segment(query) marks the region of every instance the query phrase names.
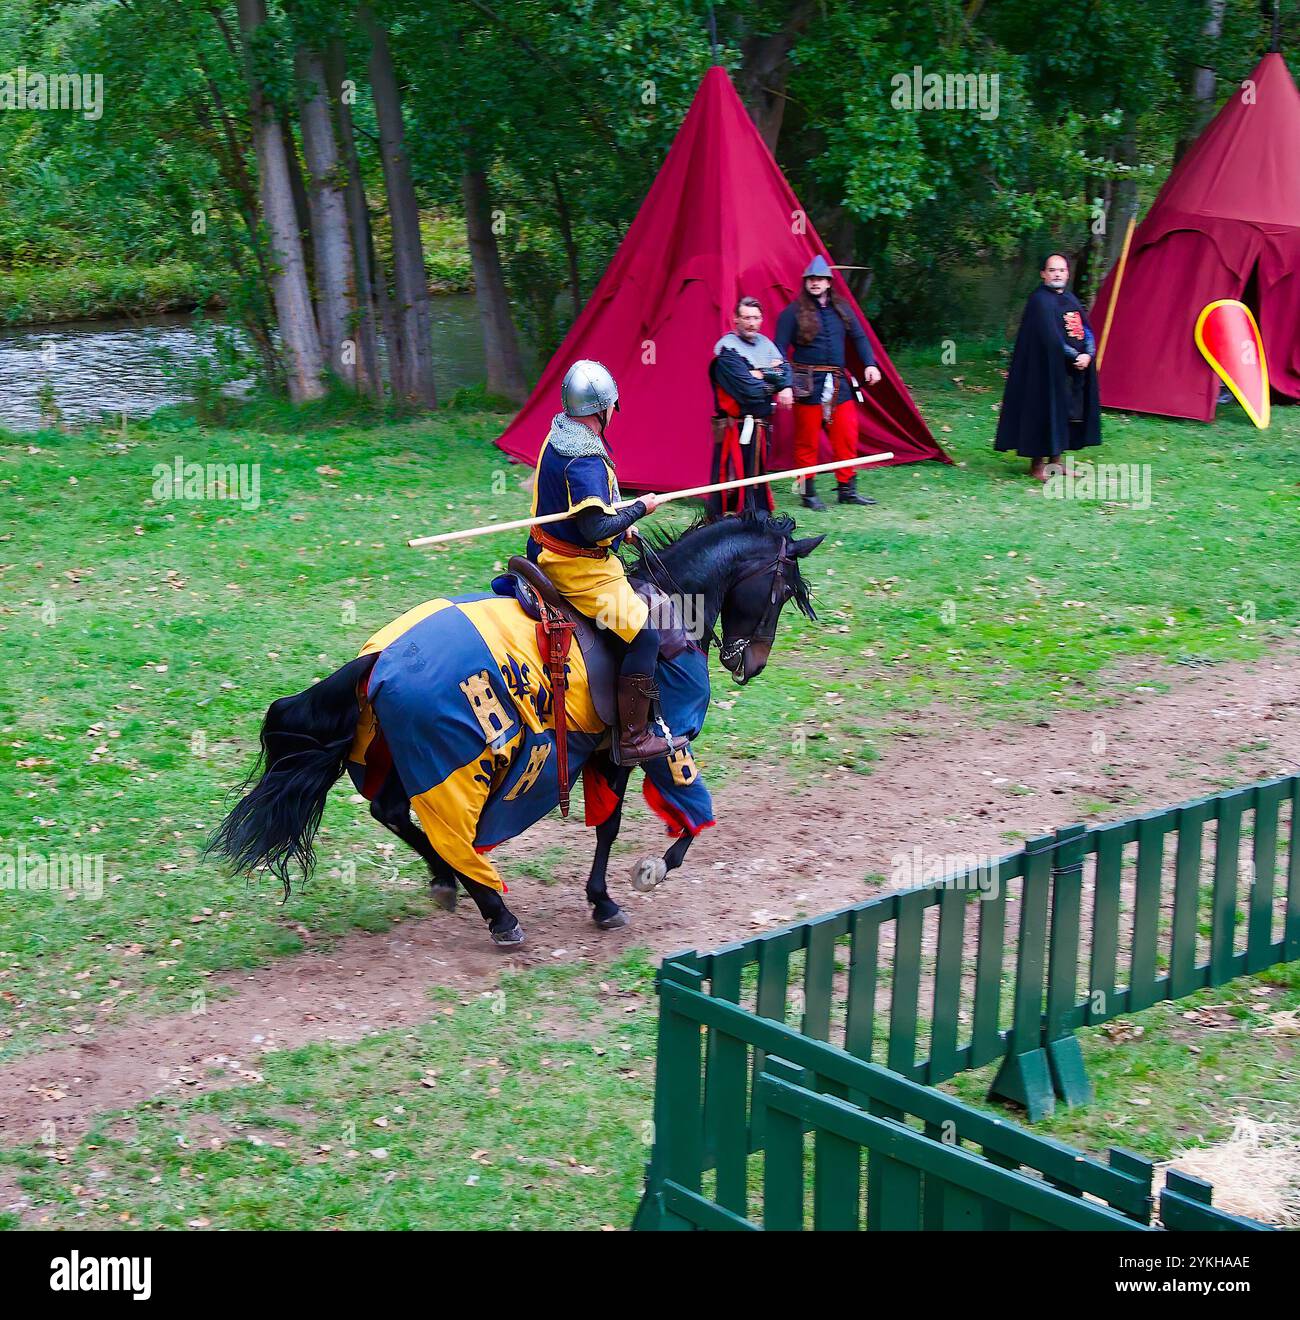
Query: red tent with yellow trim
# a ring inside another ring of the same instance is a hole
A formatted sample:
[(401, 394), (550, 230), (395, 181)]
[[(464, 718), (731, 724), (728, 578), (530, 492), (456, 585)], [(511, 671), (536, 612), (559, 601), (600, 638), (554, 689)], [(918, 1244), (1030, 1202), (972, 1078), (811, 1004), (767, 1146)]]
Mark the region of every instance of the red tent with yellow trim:
[[(621, 413), (611, 428), (611, 449), (622, 483), (630, 488), (667, 490), (709, 481), (713, 400), (707, 370), (717, 338), (732, 328), (733, 308), (740, 295), (756, 295), (764, 309), (764, 331), (771, 336), (779, 312), (796, 295), (803, 270), (815, 254), (828, 254), (721, 66), (707, 72), (647, 197), (592, 296), (517, 416), (496, 442), (507, 454), (533, 465), (559, 405), (561, 379), (571, 362), (582, 357), (601, 360), (619, 384)], [(922, 420), (906, 388), (838, 273), (835, 286), (863, 323), (883, 376), (859, 408), (859, 448), (863, 454), (894, 451), (895, 461), (948, 460)], [(783, 458), (779, 429), (772, 462)]]
[[(1115, 306), (1099, 378), (1101, 402), (1106, 407), (1209, 421), (1214, 417), (1220, 382), (1194, 343), (1194, 330), (1200, 310), (1217, 299), (1237, 299), (1251, 306), (1261, 329), (1273, 391), (1300, 400), (1300, 94), (1280, 53), (1269, 53), (1232, 95), (1172, 172), (1134, 236)], [(1105, 280), (1090, 316), (1095, 331), (1100, 337), (1118, 275), (1118, 266)]]

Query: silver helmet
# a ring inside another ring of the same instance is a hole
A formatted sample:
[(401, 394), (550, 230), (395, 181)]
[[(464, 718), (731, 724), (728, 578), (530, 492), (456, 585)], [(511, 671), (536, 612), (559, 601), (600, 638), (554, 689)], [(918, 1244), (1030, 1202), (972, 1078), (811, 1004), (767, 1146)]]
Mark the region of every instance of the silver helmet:
[(597, 361), (584, 359), (576, 361), (569, 369), (562, 382), (561, 399), (563, 411), (572, 418), (602, 414), (611, 406), (618, 407), (618, 388), (612, 375), (604, 365)]

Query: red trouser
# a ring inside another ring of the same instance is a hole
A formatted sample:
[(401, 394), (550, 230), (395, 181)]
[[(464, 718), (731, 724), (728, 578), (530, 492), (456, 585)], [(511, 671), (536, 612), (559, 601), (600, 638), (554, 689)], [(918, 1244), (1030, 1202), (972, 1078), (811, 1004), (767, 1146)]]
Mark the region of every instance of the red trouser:
[[(821, 404), (796, 403), (793, 410), (795, 427), (794, 446), (795, 467), (816, 465), (823, 421)], [(833, 458), (837, 460), (851, 459), (856, 456), (858, 428), (855, 402), (851, 398), (833, 408), (828, 429)], [(835, 472), (836, 480), (841, 483), (849, 481), (855, 473), (855, 468), (842, 468)]]

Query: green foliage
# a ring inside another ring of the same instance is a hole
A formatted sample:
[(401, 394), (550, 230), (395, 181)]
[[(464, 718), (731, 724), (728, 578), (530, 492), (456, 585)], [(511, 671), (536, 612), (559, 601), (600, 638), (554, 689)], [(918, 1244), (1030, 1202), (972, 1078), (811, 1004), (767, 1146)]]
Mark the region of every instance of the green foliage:
[[(1228, 0), (1218, 44), (1208, 45), (1200, 5), (1187, 0), (1102, 0), (1045, 9), (1035, 0), (882, 0), (867, 7), (853, 0), (718, 0), (718, 59), (743, 88), (770, 75), (786, 101), (776, 156), (839, 262), (865, 269), (851, 280), (889, 343), (1003, 334), (1047, 244), (1085, 257), (1079, 277), (1086, 294), (1112, 254), (1094, 232), (1122, 186), (1149, 200), (1193, 124), (1192, 73), (1204, 63), (1218, 70), (1221, 99), (1267, 47), (1269, 26), (1256, 0)], [(542, 358), (553, 350), (599, 278), (648, 189), (713, 53), (703, 0), (377, 0), (373, 8), (389, 32), (405, 105), (408, 156), (427, 222), (427, 270), (434, 289), (467, 288), (470, 268), (463, 241), (462, 180), (467, 169), (486, 172), (499, 247), (518, 321)], [(266, 294), (235, 178), (257, 171), (247, 134), (247, 87), (234, 4), (184, 0), (12, 0), (0, 22), (0, 67), (103, 72), (106, 110), (94, 123), (69, 113), (0, 114), (0, 274), (84, 269), (86, 290), (70, 300), (84, 308), (119, 310), (96, 291), (98, 269), (191, 267), (220, 290), (237, 320), (253, 328), (268, 321)], [(352, 107), (381, 257), (386, 249), (383, 184), (366, 68), (368, 46), (350, 7), (335, 0), (279, 0), (250, 58), (286, 120), (295, 118), (294, 43), (342, 38), (357, 99)], [(921, 71), (998, 79), (998, 114), (900, 106), (899, 79)], [(7, 316), (59, 314), (67, 298), (3, 297)], [(788, 43), (788, 63), (773, 74), (754, 65), (769, 40)], [(1287, 12), (1283, 39), (1300, 38), (1300, 13)], [(263, 378), (276, 382), (263, 334)]]
[(228, 325), (211, 322), (200, 316), (194, 322), (195, 335), (204, 346), (204, 352), (188, 357), (182, 365), (164, 350), (164, 373), (179, 386), (185, 397), (191, 400), (198, 419), (208, 425), (226, 425), (242, 404), (231, 388), (257, 378), (260, 363), (246, 348), (244, 339)]

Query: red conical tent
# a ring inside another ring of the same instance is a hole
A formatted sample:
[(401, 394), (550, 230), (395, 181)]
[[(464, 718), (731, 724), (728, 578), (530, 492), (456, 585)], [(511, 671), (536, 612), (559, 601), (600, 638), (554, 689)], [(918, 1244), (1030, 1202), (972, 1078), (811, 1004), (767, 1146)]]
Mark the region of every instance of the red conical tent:
[[(732, 328), (733, 308), (740, 295), (756, 295), (764, 308), (764, 331), (771, 336), (778, 313), (795, 296), (803, 269), (815, 254), (828, 254), (721, 67), (707, 72), (647, 197), (592, 296), (515, 419), (495, 443), (513, 457), (533, 465), (559, 405), (561, 380), (571, 362), (584, 357), (602, 361), (620, 385), (620, 414), (611, 429), (611, 450), (623, 485), (664, 491), (709, 480), (713, 402), (707, 371), (716, 339)], [(838, 274), (835, 285), (862, 321), (883, 375), (859, 409), (859, 445), (863, 454), (893, 450), (897, 462), (948, 459), (931, 436), (901, 380)]]
[[(1220, 383), (1194, 343), (1194, 330), (1200, 310), (1218, 298), (1250, 302), (1260, 325), (1273, 390), (1300, 399), (1300, 94), (1281, 55), (1271, 52), (1233, 94), (1171, 174), (1141, 225), (1135, 230), (1106, 345), (1099, 381), (1103, 406), (1212, 421)], [(1118, 271), (1114, 269), (1102, 286), (1090, 317), (1100, 337)]]

